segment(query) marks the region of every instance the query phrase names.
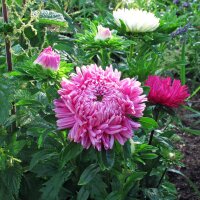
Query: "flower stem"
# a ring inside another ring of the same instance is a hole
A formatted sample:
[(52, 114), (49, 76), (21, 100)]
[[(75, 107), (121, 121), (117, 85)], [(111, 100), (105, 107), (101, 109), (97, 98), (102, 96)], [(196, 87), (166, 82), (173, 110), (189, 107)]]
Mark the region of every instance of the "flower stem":
[(159, 187), (162, 182), (163, 179), (167, 171), (167, 168), (165, 168), (164, 172), (163, 172), (161, 177), (158, 183), (157, 188)]
[[(6, 37), (7, 35), (5, 32), (5, 46), (6, 54), (7, 68), (8, 72), (11, 72), (13, 70), (12, 63), (12, 59), (11, 50), (10, 52), (11, 48), (11, 45), (10, 40)], [(5, 23), (8, 23), (8, 12), (6, 2), (6, 0), (2, 0), (2, 12), (3, 18)], [(15, 115), (16, 113), (16, 106), (15, 108), (14, 103), (12, 103), (11, 115)], [(11, 133), (15, 131), (16, 127), (16, 122), (13, 122), (11, 126), (10, 131)]]
[(185, 66), (186, 62), (185, 55), (185, 45), (186, 47), (185, 37), (183, 40), (183, 43), (181, 55), (181, 66), (180, 77), (182, 85), (184, 85), (186, 81), (186, 71)]
[(150, 135), (149, 142), (148, 144), (151, 145), (152, 144), (153, 136), (155, 131), (153, 130), (152, 130)]
[(134, 45), (132, 43), (130, 46), (130, 50), (128, 58), (128, 62), (131, 63), (131, 58), (133, 57), (134, 49)]
[[(157, 123), (158, 120), (159, 112), (159, 106), (156, 106), (153, 111), (153, 117)], [(153, 138), (155, 131), (156, 130), (152, 130), (150, 136), (148, 144), (151, 145), (152, 143)]]
[(105, 69), (109, 62), (109, 56), (110, 58), (108, 50), (104, 49), (102, 49), (100, 50), (101, 62), (102, 68)]

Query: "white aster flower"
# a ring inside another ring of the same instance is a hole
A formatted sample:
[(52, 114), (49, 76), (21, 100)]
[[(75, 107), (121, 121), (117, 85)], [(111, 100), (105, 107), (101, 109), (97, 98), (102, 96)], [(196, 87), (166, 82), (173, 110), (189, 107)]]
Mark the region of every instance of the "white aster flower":
[(145, 11), (144, 11), (137, 9), (118, 9), (117, 11), (113, 11), (113, 16), (117, 25), (120, 26), (121, 26), (120, 19), (126, 26), (126, 28), (128, 32), (150, 32), (155, 30), (159, 25), (159, 18), (155, 17), (156, 16), (152, 13)]

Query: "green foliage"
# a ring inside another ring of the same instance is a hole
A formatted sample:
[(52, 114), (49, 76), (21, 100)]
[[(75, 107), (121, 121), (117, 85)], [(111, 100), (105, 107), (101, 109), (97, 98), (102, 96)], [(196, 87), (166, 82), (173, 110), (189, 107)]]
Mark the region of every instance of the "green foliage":
[(10, 92), (12, 91), (12, 87), (10, 83), (9, 84), (10, 80), (7, 78), (5, 78), (1, 77), (0, 82), (0, 103), (1, 107), (0, 112), (0, 124), (3, 124), (8, 117), (9, 116), (9, 112), (11, 108), (10, 97)]
[[(39, 18), (38, 20), (40, 24), (51, 25), (63, 27), (67, 28), (65, 27), (67, 27), (67, 23), (65, 19), (64, 20), (64, 16), (60, 13), (54, 12), (56, 11), (45, 10), (41, 10), (39, 13)], [(38, 15), (38, 11), (34, 11), (33, 14), (34, 15)]]

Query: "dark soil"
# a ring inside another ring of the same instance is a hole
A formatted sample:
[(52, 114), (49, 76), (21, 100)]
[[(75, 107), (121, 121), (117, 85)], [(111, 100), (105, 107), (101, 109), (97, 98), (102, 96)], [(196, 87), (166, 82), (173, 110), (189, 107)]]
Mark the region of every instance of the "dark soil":
[[(179, 133), (178, 133), (181, 137), (183, 141), (181, 143), (177, 144), (177, 147), (184, 155), (183, 163), (186, 165), (179, 170), (184, 174), (194, 183), (195, 183), (199, 191), (200, 191), (200, 136), (197, 136), (186, 133), (181, 132)], [(189, 185), (184, 178), (179, 175), (175, 175), (173, 172), (173, 174), (169, 174), (170, 178), (170, 179), (176, 186), (178, 193), (178, 200), (200, 200), (200, 197), (197, 196), (194, 191)], [(181, 115), (180, 115), (184, 124), (189, 127), (193, 128), (197, 130), (200, 130), (200, 123), (195, 125), (193, 124), (199, 120), (200, 120), (200, 117), (196, 118), (188, 118), (187, 116), (192, 113), (187, 112), (184, 110), (185, 111), (181, 111)], [(200, 111), (200, 101), (194, 104), (194, 106), (195, 110)]]
[[(181, 172), (187, 176), (190, 180), (194, 182), (200, 191), (200, 151), (199, 153), (200, 147), (200, 136), (193, 136), (186, 134), (179, 134), (182, 136), (184, 144), (179, 144), (178, 147), (183, 153), (184, 155), (183, 163), (186, 165), (180, 169)], [(189, 185), (183, 177), (179, 175), (175, 175), (173, 172), (173, 177), (171, 174), (170, 178), (173, 183), (175, 183), (178, 193), (178, 199), (181, 200), (199, 200), (200, 198), (196, 195), (194, 191)]]

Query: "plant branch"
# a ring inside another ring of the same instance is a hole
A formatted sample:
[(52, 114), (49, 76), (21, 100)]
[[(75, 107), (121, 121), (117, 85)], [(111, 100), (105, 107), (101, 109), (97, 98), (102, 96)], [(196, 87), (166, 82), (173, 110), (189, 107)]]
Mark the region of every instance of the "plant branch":
[[(156, 106), (153, 111), (153, 117), (157, 123), (158, 120), (159, 112), (159, 106)], [(150, 135), (149, 142), (148, 144), (151, 145), (152, 143), (153, 138), (155, 131), (156, 130), (152, 130)]]
[[(12, 61), (11, 50), (10, 52), (11, 46), (10, 41), (7, 37), (6, 38), (7, 34), (5, 34), (5, 41), (6, 57), (8, 69), (9, 72), (12, 71)], [(2, 0), (2, 12), (3, 18), (5, 23), (8, 23), (8, 15), (7, 6), (5, 0)]]
[(163, 172), (158, 184), (157, 187), (158, 188), (162, 182), (163, 179), (167, 171), (167, 168), (165, 168), (164, 172)]

